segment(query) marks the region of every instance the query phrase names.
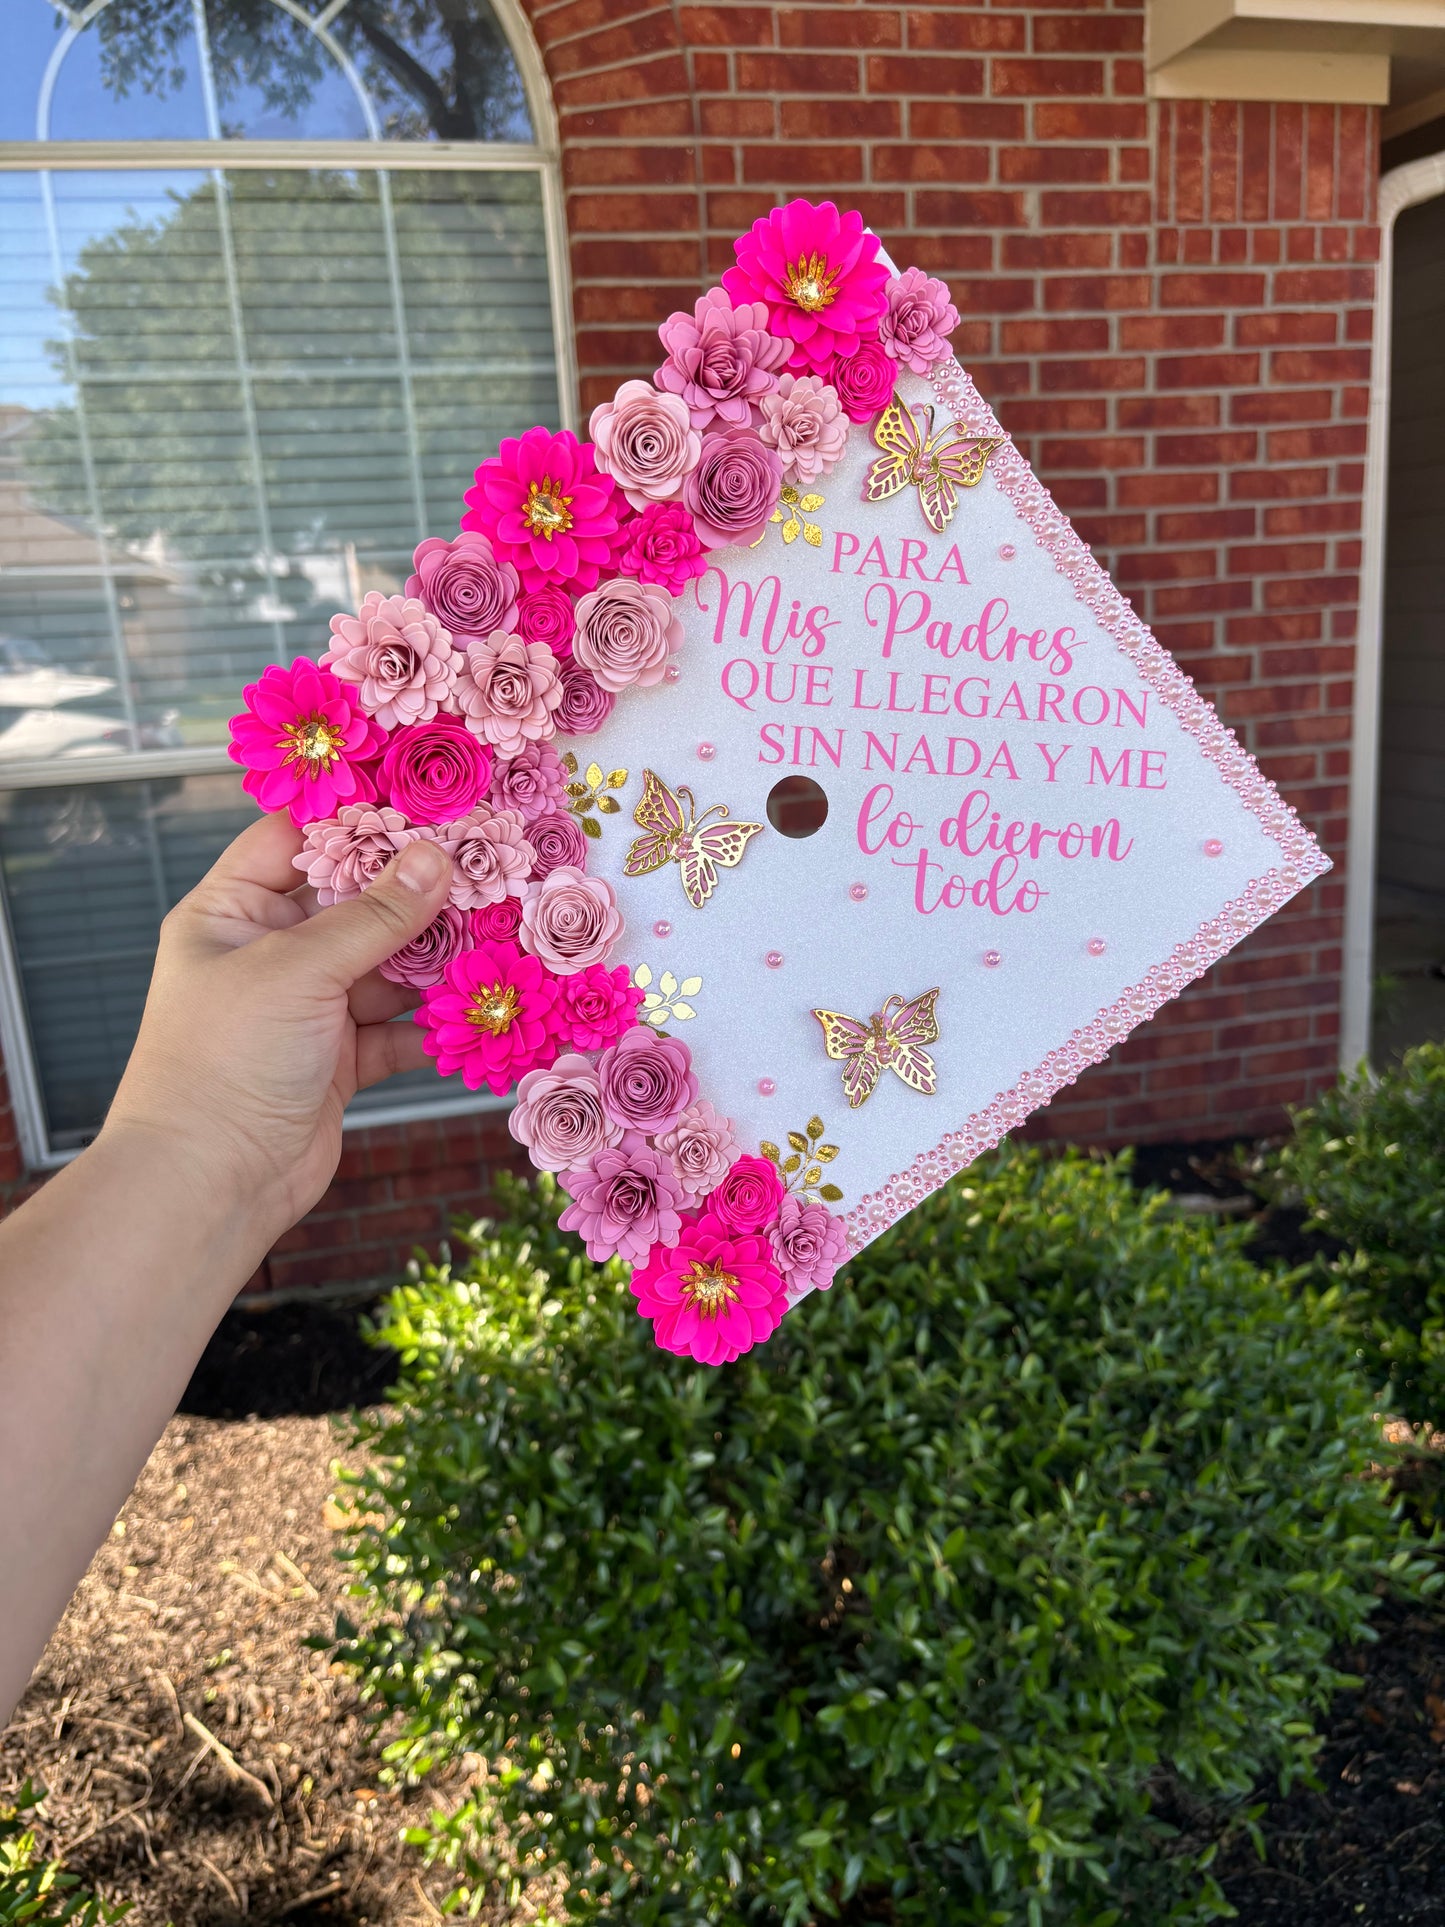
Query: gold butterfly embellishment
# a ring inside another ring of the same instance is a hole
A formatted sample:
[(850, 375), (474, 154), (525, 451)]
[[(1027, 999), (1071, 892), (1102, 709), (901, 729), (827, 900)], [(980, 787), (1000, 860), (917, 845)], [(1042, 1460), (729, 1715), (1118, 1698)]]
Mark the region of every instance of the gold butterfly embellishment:
[(865, 479), (864, 499), (872, 503), (887, 500), (909, 485), (917, 486), (924, 515), (934, 533), (943, 534), (956, 511), (959, 489), (978, 485), (989, 458), (1003, 443), (1002, 437), (969, 436), (958, 422), (951, 423), (954, 439), (942, 442), (943, 431), (934, 434), (932, 405), (919, 403), (916, 414), (896, 396), (873, 426), (873, 440), (884, 453), (871, 462)]
[(822, 1027), (827, 1056), (843, 1062), (842, 1083), (850, 1108), (860, 1107), (874, 1091), (885, 1067), (892, 1070), (910, 1088), (924, 1095), (936, 1094), (937, 1074), (933, 1058), (921, 1046), (938, 1041), (939, 1033), (936, 1012), (937, 986), (908, 1001), (895, 994), (865, 1023), (826, 1008), (811, 1011)]
[(678, 863), (685, 895), (694, 908), (702, 908), (716, 888), (718, 866), (733, 868), (740, 862), (749, 840), (765, 827), (760, 823), (731, 820), (726, 805), (714, 805), (698, 819), (693, 792), (680, 784), (675, 794), (651, 769), (645, 770), (643, 794), (634, 811), (634, 820), (644, 834), (633, 841), (624, 863), (624, 874), (630, 878), (650, 874), (670, 862)]

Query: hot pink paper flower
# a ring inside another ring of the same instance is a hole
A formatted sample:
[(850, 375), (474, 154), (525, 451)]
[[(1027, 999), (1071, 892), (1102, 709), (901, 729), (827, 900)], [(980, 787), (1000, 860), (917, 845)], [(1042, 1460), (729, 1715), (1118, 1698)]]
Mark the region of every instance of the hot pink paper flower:
[(558, 811), (536, 818), (528, 827), (528, 836), (534, 851), (532, 878), (540, 879), (563, 867), (585, 870), (588, 856), (587, 839), (577, 818), (564, 811)]
[(736, 306), (724, 288), (711, 288), (696, 303), (692, 315), (675, 311), (658, 330), (667, 358), (654, 377), (659, 388), (679, 397), (688, 407), (693, 428), (703, 430), (715, 422), (730, 426), (749, 426), (755, 419), (755, 408), (761, 397), (775, 385), (777, 371), (787, 365), (793, 342), (768, 332), (768, 308), (761, 302), (743, 302)]
[(701, 461), (685, 480), (683, 501), (692, 515), (698, 539), (708, 550), (733, 544), (749, 545), (762, 533), (781, 493), (783, 464), (776, 451), (765, 446), (751, 429), (731, 429), (711, 433), (704, 438)]
[(515, 810), (526, 823), (565, 806), (566, 775), (557, 752), (550, 742), (528, 742), (511, 758), (498, 761), (494, 767), (488, 799), (493, 808)]
[(621, 572), (645, 583), (655, 583), (679, 597), (689, 581), (703, 574), (708, 565), (690, 513), (681, 502), (653, 503), (626, 527), (627, 541), (618, 560)]
[(489, 940), (509, 943), (521, 953), (514, 941), (520, 926), (521, 910), (519, 897), (508, 896), (471, 913), (474, 942)]
[(870, 421), (887, 407), (892, 398), (899, 366), (878, 342), (863, 341), (851, 357), (835, 356), (829, 367), (827, 378), (836, 390), (845, 412), (852, 422), (862, 424)]
[(670, 1156), (679, 1181), (691, 1200), (700, 1199), (713, 1190), (727, 1172), (739, 1150), (731, 1121), (722, 1115), (706, 1100), (699, 1100), (686, 1108), (674, 1124), (656, 1139), (656, 1148)]
[(418, 599), (371, 592), (363, 598), (357, 616), (341, 613), (330, 618), (331, 639), (321, 661), (339, 680), (355, 686), (361, 706), (385, 729), (425, 721), (451, 705), (458, 661), (449, 632)]
[(958, 325), (959, 315), (944, 283), (912, 267), (887, 283), (885, 311), (879, 323), (879, 340), (886, 351), (915, 374), (926, 375), (932, 367), (950, 355), (948, 337)]
[(580, 869), (564, 865), (527, 885), (522, 900), (522, 920), (519, 939), (523, 949), (538, 957), (553, 975), (561, 977), (605, 961), (624, 927), (612, 887), (605, 879), (586, 876)]
[(472, 638), (484, 637), (497, 629), (511, 630), (519, 589), (517, 572), (510, 564), (497, 561), (488, 537), (470, 529), (449, 540), (427, 537), (415, 550), (413, 560), (414, 574), (408, 579), (405, 595), (420, 599), (459, 645)]
[(299, 826), (336, 815), (341, 805), (372, 800), (376, 792), (364, 766), (378, 755), (386, 740), (385, 733), (361, 707), (355, 690), (305, 657), (295, 659), (288, 669), (274, 664), (242, 692), (245, 711), (231, 719), (230, 759), (246, 769), (242, 786), (266, 812), (288, 811)]
[(601, 686), (590, 672), (569, 658), (559, 665), (561, 696), (555, 715), (557, 730), (563, 735), (584, 735), (596, 732), (609, 717), (616, 703), (615, 695)]
[(634, 686), (650, 687), (662, 682), (669, 659), (683, 644), (683, 627), (672, 595), (661, 587), (621, 575), (580, 598), (576, 605), (577, 628), (573, 646), (573, 659), (591, 673), (602, 686), (615, 692)]
[(521, 635), (524, 641), (544, 643), (558, 658), (569, 657), (575, 624), (572, 597), (562, 590), (554, 587), (543, 587), (523, 596), (517, 606), (514, 632)]
[(599, 1262), (616, 1255), (633, 1264), (643, 1261), (653, 1246), (674, 1243), (680, 1230), (684, 1197), (667, 1160), (650, 1148), (640, 1133), (626, 1132), (616, 1145), (599, 1150), (587, 1166), (563, 1173), (561, 1181), (573, 1200), (559, 1216), (559, 1226), (582, 1237), (590, 1257)]
[(472, 735), (457, 716), (439, 715), (428, 722), (396, 730), (386, 745), (376, 780), (385, 800), (414, 823), (432, 824), (455, 821), (469, 814), (488, 788), (492, 770), (492, 752)]
[(435, 1058), (441, 1075), (460, 1074), (469, 1090), (486, 1088), (503, 1097), (525, 1072), (550, 1065), (556, 1057), (555, 1016), (558, 997), (557, 982), (534, 957), (520, 954), (513, 945), (483, 940), (448, 964), (442, 983), (426, 989), (414, 1020), (425, 1029), (424, 1050)]
[(462, 527), (487, 534), (499, 560), (513, 564), (528, 592), (550, 585), (575, 593), (595, 587), (602, 573), (611, 571), (619, 530), (618, 497), (612, 477), (597, 473), (592, 449), (569, 431), (555, 433), (536, 425), (519, 438), (504, 438), (497, 454), (477, 468), (475, 485), (466, 492)]
[(522, 637), (495, 630), (487, 639), (468, 643), (457, 683), (457, 704), (470, 730), (493, 746), (502, 759), (513, 757), (528, 743), (549, 738), (556, 732), (555, 713), (562, 695), (557, 659), (544, 644), (523, 642)]
[(637, 1025), (637, 1012), (644, 997), (643, 989), (632, 984), (626, 965), (609, 970), (603, 965), (594, 965), (560, 979), (558, 1030), (560, 1037), (578, 1051), (600, 1051)]
[(690, 1048), (678, 1038), (663, 1037), (645, 1025), (628, 1032), (597, 1060), (602, 1100), (609, 1116), (626, 1129), (653, 1136), (670, 1129), (698, 1096), (697, 1079), (691, 1068)]
[(644, 510), (649, 503), (671, 500), (678, 495), (684, 475), (696, 466), (701, 450), (701, 438), (693, 427), (686, 403), (673, 394), (659, 393), (650, 383), (639, 380), (623, 381), (612, 401), (598, 405), (592, 412), (589, 423), (598, 470), (612, 475), (633, 509)]
[(631, 1286), (640, 1314), (653, 1322), (655, 1339), (661, 1348), (712, 1366), (730, 1362), (773, 1334), (787, 1309), (786, 1293), (767, 1240), (756, 1234), (729, 1234), (707, 1210), (694, 1222), (685, 1224), (673, 1246), (656, 1245), (632, 1273)]
[(808, 1202), (793, 1193), (783, 1198), (778, 1219), (768, 1232), (776, 1264), (791, 1295), (807, 1289), (829, 1289), (837, 1271), (848, 1255), (848, 1242), (845, 1224), (821, 1203)]
[(391, 981), (417, 989), (439, 984), (452, 960), (473, 947), (473, 932), (469, 917), (452, 902), (448, 902), (432, 923), (379, 966), (380, 974)]
[(737, 1233), (763, 1233), (776, 1221), (785, 1195), (782, 1182), (774, 1165), (762, 1157), (746, 1155), (736, 1159), (728, 1171), (709, 1194), (708, 1209), (727, 1231)]
[(508, 1117), (508, 1128), (515, 1140), (527, 1148), (533, 1166), (559, 1173), (587, 1166), (598, 1151), (621, 1140), (622, 1130), (604, 1115), (595, 1069), (581, 1055), (569, 1054), (560, 1056), (551, 1068), (529, 1072), (518, 1084), (516, 1105)]
[(887, 269), (877, 260), (878, 239), (866, 230), (859, 212), (841, 213), (832, 201), (814, 205), (800, 198), (756, 221), (750, 231), (735, 242), (737, 265), (725, 271), (722, 282), (735, 303), (760, 301), (766, 304), (770, 331), (795, 343), (789, 366), (825, 374), (833, 354), (852, 355), (861, 339), (876, 339), (886, 304)]
[(785, 481), (806, 486), (831, 470), (844, 452), (849, 427), (837, 391), (819, 377), (782, 375), (777, 390), (763, 399), (759, 439), (776, 450), (782, 462)]
[(360, 894), (404, 845), (429, 832), (408, 825), (404, 814), (385, 805), (357, 804), (344, 806), (336, 816), (306, 826), (306, 845), (292, 861), (316, 891), (318, 904), (324, 907)]
[(449, 901), (463, 911), (481, 909), (508, 896), (521, 898), (536, 855), (525, 834), (521, 816), (510, 810), (497, 811), (482, 803), (464, 818), (439, 827), (435, 836), (454, 861), (454, 872)]

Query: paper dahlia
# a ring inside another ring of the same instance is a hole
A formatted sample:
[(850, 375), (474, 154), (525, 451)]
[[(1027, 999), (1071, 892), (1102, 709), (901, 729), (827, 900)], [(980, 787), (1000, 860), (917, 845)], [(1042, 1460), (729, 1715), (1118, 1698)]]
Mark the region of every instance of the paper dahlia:
[(558, 997), (557, 982), (535, 957), (522, 954), (511, 944), (484, 939), (449, 963), (442, 982), (425, 990), (414, 1020), (425, 1029), (424, 1050), (436, 1059), (441, 1075), (460, 1074), (469, 1090), (487, 1089), (504, 1097), (525, 1072), (550, 1065), (557, 1055), (555, 1024)]
[(308, 658), (296, 658), (289, 668), (273, 665), (243, 691), (244, 711), (231, 719), (230, 759), (246, 769), (242, 786), (266, 812), (288, 811), (299, 826), (334, 816), (343, 804), (372, 800), (376, 792), (364, 765), (374, 760), (387, 742), (384, 730), (362, 709), (356, 691)]
[(521, 637), (496, 630), (488, 639), (469, 642), (457, 684), (457, 704), (469, 729), (494, 747), (499, 758), (516, 756), (527, 743), (548, 739), (557, 732), (554, 714), (562, 699), (557, 657), (542, 643), (525, 643)]
[(761, 397), (775, 386), (778, 372), (787, 365), (793, 342), (768, 332), (768, 309), (762, 301), (734, 304), (724, 287), (709, 289), (694, 305), (693, 315), (675, 311), (658, 330), (667, 358), (654, 376), (657, 387), (680, 398), (689, 408), (692, 427), (702, 430), (717, 422), (727, 426), (750, 426)]
[(591, 673), (600, 685), (616, 693), (632, 686), (651, 687), (662, 681), (670, 658), (681, 648), (685, 633), (673, 596), (664, 588), (621, 575), (580, 598), (576, 605), (576, 633), (573, 645), (573, 660)]
[(612, 401), (597, 405), (588, 420), (598, 468), (612, 476), (634, 510), (644, 510), (649, 503), (674, 499), (680, 491), (683, 476), (697, 463), (701, 449), (700, 436), (692, 425), (687, 404), (675, 395), (658, 392), (650, 383), (635, 379), (623, 382)]
[(531, 876), (537, 881), (563, 866), (585, 871), (588, 858), (587, 839), (579, 819), (564, 809), (539, 816), (528, 825), (527, 835), (534, 852)]
[(341, 681), (354, 685), (362, 707), (385, 729), (429, 720), (441, 709), (451, 707), (458, 662), (450, 633), (419, 599), (370, 592), (363, 598), (357, 615), (335, 614), (330, 621), (331, 639), (320, 661)]
[(518, 1084), (516, 1104), (507, 1121), (511, 1137), (527, 1148), (532, 1164), (540, 1169), (562, 1172), (587, 1166), (598, 1151), (621, 1140), (623, 1130), (608, 1119), (601, 1104), (595, 1070), (581, 1055), (569, 1054), (560, 1056), (551, 1068), (529, 1072)]
[(759, 1156), (745, 1155), (737, 1158), (709, 1195), (708, 1208), (724, 1230), (733, 1233), (764, 1233), (777, 1220), (785, 1193), (777, 1168), (768, 1160)]
[(615, 1254), (632, 1263), (642, 1262), (654, 1246), (671, 1244), (678, 1236), (685, 1199), (668, 1160), (652, 1149), (640, 1133), (628, 1131), (617, 1144), (598, 1150), (586, 1166), (563, 1173), (560, 1181), (573, 1200), (559, 1215), (559, 1228), (578, 1233), (594, 1261), (604, 1261)]
[(821, 1203), (808, 1202), (793, 1193), (783, 1198), (777, 1222), (770, 1228), (769, 1237), (776, 1264), (791, 1294), (811, 1288), (828, 1290), (838, 1269), (849, 1253), (845, 1224)]
[(626, 527), (627, 540), (619, 558), (619, 569), (625, 575), (666, 588), (672, 596), (680, 596), (690, 580), (702, 575), (708, 566), (691, 514), (680, 502), (653, 503)]
[(792, 340), (791, 368), (825, 374), (833, 354), (852, 355), (861, 340), (876, 337), (887, 303), (888, 270), (877, 260), (878, 239), (866, 230), (858, 211), (840, 212), (832, 201), (817, 205), (798, 199), (762, 218), (734, 244), (738, 264), (723, 273), (723, 285), (736, 303), (760, 301), (766, 304), (771, 332)]
[(523, 894), (519, 940), (523, 949), (537, 956), (555, 976), (561, 977), (605, 961), (624, 927), (612, 886), (605, 879), (586, 876), (578, 867), (560, 866), (545, 876), (529, 882)]
[(383, 805), (356, 804), (343, 807), (336, 816), (307, 825), (305, 848), (292, 860), (316, 892), (321, 908), (360, 894), (407, 843), (431, 832), (408, 824), (402, 812)]
[(775, 392), (763, 398), (759, 439), (776, 450), (783, 465), (783, 480), (805, 487), (831, 470), (844, 452), (849, 424), (836, 390), (818, 376), (783, 375)]
[(440, 984), (447, 966), (456, 957), (472, 947), (473, 931), (467, 914), (449, 901), (430, 924), (379, 966), (380, 974), (391, 981), (417, 989)]
[(435, 837), (453, 859), (454, 869), (449, 901), (462, 910), (479, 910), (508, 896), (520, 898), (534, 862), (534, 850), (526, 837), (522, 818), (512, 810), (493, 810), (482, 803), (464, 818), (438, 827)]
[(925, 376), (934, 365), (950, 355), (948, 337), (958, 325), (959, 316), (945, 284), (912, 267), (887, 284), (885, 311), (879, 326), (880, 343), (888, 353), (915, 373)]
[(643, 989), (632, 984), (627, 966), (623, 964), (610, 970), (598, 963), (559, 979), (558, 1029), (562, 1040), (578, 1051), (600, 1051), (637, 1025), (637, 1013), (644, 996)]
[(555, 433), (536, 425), (519, 437), (502, 440), (498, 453), (477, 468), (475, 485), (466, 492), (462, 528), (479, 530), (488, 537), (499, 560), (515, 566), (525, 591), (533, 591), (549, 585), (576, 593), (594, 588), (603, 573), (611, 573), (618, 540), (620, 500), (612, 476), (598, 474), (592, 449), (569, 431)]
[(729, 1234), (709, 1211), (684, 1226), (674, 1245), (655, 1245), (633, 1272), (630, 1284), (641, 1315), (653, 1322), (655, 1340), (661, 1348), (712, 1365), (729, 1362), (772, 1335), (787, 1308), (786, 1293), (767, 1238), (756, 1234)]
[(658, 1148), (670, 1157), (680, 1182), (692, 1199), (700, 1199), (714, 1189), (727, 1172), (739, 1152), (731, 1121), (717, 1112), (710, 1102), (700, 1099), (687, 1107), (672, 1126), (655, 1140)]
[(377, 783), (385, 800), (414, 823), (436, 824), (456, 821), (470, 813), (489, 787), (493, 765), (492, 750), (472, 735), (457, 716), (442, 713), (427, 723), (397, 729), (387, 741), (377, 774)]
[(487, 799), (493, 808), (515, 810), (526, 823), (566, 806), (565, 795), (567, 777), (558, 754), (550, 742), (534, 741), (527, 743), (510, 758), (496, 762)]

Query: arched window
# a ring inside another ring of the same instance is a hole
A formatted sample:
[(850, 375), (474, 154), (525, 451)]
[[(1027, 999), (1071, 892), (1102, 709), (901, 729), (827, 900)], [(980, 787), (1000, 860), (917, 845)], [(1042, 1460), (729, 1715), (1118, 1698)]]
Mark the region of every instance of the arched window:
[[(321, 648), (329, 616), (374, 588), (396, 592), (422, 535), (453, 532), (475, 463), (530, 422), (572, 423), (551, 103), (504, 0), (7, 0), (0, 91), (0, 798), (0, 1027), (28, 1161), (44, 1164), (83, 1144), (97, 1127), (134, 1035), (160, 918), (253, 812), (223, 749), (238, 690), (266, 664)], [(416, 1083), (410, 1105), (457, 1103), (433, 1078)]]

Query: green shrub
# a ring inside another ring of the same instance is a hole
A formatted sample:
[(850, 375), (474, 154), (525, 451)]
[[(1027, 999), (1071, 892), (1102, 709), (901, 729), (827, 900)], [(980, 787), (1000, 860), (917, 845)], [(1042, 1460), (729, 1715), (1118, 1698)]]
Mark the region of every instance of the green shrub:
[(1168, 1847), (1148, 1794), (1166, 1768), (1203, 1799), (1240, 1797), (1266, 1766), (1292, 1778), (1313, 1752), (1309, 1716), (1343, 1680), (1326, 1657), (1334, 1642), (1361, 1637), (1381, 1579), (1429, 1588), (1417, 1547), (1366, 1470), (1379, 1439), (1329, 1302), (1284, 1294), (1241, 1255), (1239, 1236), (1167, 1219), (1114, 1168), (1018, 1151), (988, 1157), (854, 1261), (833, 1291), (798, 1307), (768, 1346), (717, 1372), (657, 1352), (632, 1306), (624, 1266), (592, 1267), (552, 1225), (553, 1193), (514, 1200), (523, 1224), (469, 1232), (454, 1263), (422, 1270), (393, 1296), (381, 1335), (403, 1361), (393, 1407), (359, 1422), (378, 1469), (356, 1483), (355, 1588), (374, 1610), (340, 1644), (377, 1711), (400, 1717), (387, 1757), (402, 1772), (472, 1749), (492, 1772), (428, 1844), (479, 1883), (511, 1853), (568, 1877), (567, 1920), (592, 1920), (609, 1905), (626, 1926), (747, 1921), (1160, 1927), (1221, 1916), (1205, 1853)]
[(1295, 1118), (1293, 1135), (1278, 1155), (1274, 1188), (1300, 1195), (1314, 1227), (1342, 1243), (1347, 1251), (1329, 1266), (1344, 1291), (1344, 1304), (1358, 1331), (1362, 1363), (1374, 1391), (1387, 1386), (1391, 1409), (1418, 1422), (1445, 1424), (1445, 1046), (1428, 1043), (1406, 1053), (1401, 1064), (1376, 1079), (1361, 1071)]
[(12, 1806), (0, 1805), (0, 1927), (62, 1927), (109, 1927), (131, 1912), (129, 1904), (113, 1905), (79, 1890), (77, 1878), (63, 1871), (60, 1863), (40, 1860), (34, 1832), (27, 1823), (40, 1804), (40, 1795), (27, 1779)]

